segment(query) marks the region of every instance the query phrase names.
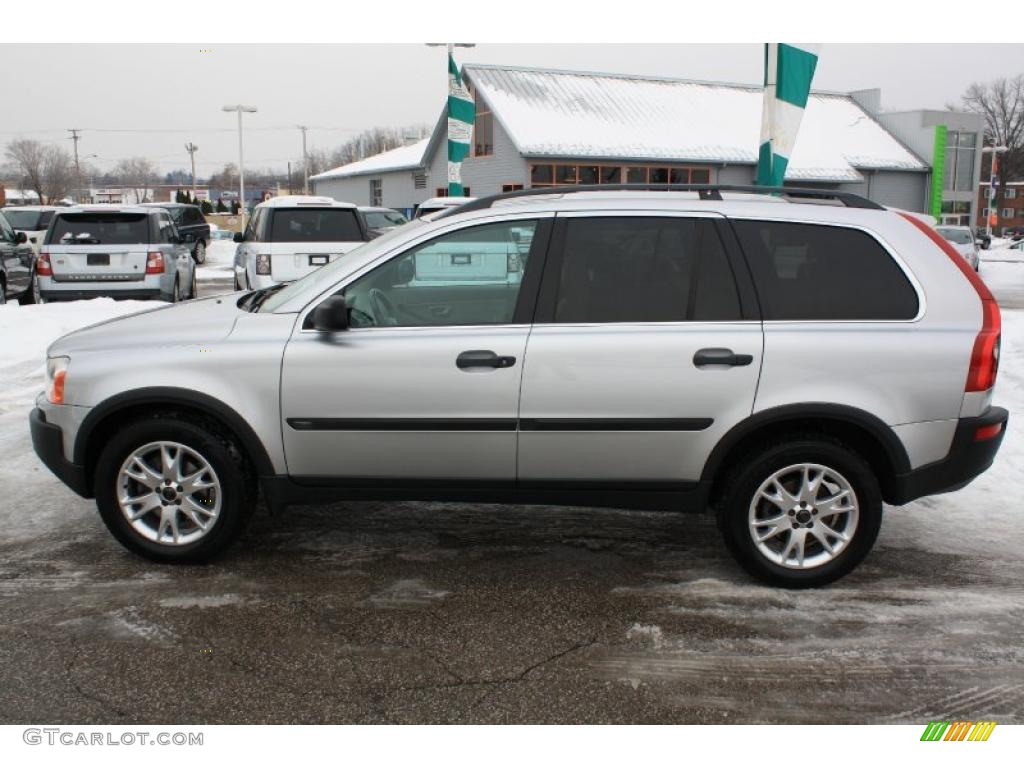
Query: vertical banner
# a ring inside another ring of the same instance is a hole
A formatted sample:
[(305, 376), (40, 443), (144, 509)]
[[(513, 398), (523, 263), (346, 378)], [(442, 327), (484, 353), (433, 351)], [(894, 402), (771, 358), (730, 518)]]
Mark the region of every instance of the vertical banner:
[(947, 125), (941, 124), (935, 126), (932, 164), (931, 193), (929, 212), (936, 220), (941, 222), (943, 191), (944, 185), (947, 138)]
[(448, 63), (448, 77), (449, 85), (447, 130), (448, 136), (448, 196), (462, 196), (464, 192), (461, 177), (461, 165), (463, 160), (469, 153), (475, 114), (475, 107), (473, 98), (464, 84), (463, 78), (454, 60), (453, 54), (449, 50)]
[(818, 59), (818, 45), (766, 44), (762, 121), (757, 170), (756, 183), (763, 186), (782, 186), (809, 96), (813, 77)]

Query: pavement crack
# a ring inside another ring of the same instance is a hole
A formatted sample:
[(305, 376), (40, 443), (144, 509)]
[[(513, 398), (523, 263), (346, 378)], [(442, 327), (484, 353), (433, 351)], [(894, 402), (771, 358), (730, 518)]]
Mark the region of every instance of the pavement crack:
[(81, 698), (94, 703), (106, 710), (114, 713), (121, 718), (128, 718), (127, 713), (105, 699), (87, 690), (75, 679), (74, 670), (82, 652), (80, 646), (72, 639), (72, 653), (65, 665), (64, 678)]

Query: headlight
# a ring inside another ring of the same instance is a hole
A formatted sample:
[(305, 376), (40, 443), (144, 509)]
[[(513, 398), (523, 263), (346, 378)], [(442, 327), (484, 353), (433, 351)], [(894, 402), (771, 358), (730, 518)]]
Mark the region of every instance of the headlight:
[(55, 404), (64, 404), (65, 396), (65, 384), (67, 371), (69, 363), (69, 357), (52, 357), (47, 359), (47, 386), (46, 397), (49, 402)]
[(261, 275), (271, 275), (271, 255), (267, 254), (260, 254), (256, 256), (256, 274)]

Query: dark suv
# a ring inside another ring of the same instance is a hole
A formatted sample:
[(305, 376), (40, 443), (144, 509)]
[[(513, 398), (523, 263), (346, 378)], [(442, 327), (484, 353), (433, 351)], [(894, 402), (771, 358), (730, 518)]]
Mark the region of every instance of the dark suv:
[(146, 203), (145, 206), (165, 208), (167, 210), (179, 233), (184, 238), (192, 234), (194, 241), (192, 253), (193, 258), (198, 265), (206, 262), (206, 249), (211, 239), (210, 227), (198, 206), (179, 203)]

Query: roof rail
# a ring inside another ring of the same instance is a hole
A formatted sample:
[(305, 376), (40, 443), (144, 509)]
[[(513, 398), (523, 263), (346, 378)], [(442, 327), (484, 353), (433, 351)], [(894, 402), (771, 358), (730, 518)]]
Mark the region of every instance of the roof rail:
[(601, 184), (530, 188), (484, 197), (447, 210), (436, 216), (434, 220), (461, 213), (491, 208), (495, 202), (524, 197), (551, 195), (565, 195), (582, 192), (599, 191), (651, 191), (674, 192), (697, 192), (701, 200), (722, 200), (721, 192), (774, 195), (795, 202), (801, 199), (834, 200), (849, 208), (885, 210), (883, 206), (857, 194), (801, 187), (773, 187), (748, 185), (676, 184)]

